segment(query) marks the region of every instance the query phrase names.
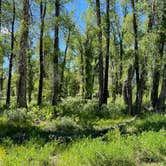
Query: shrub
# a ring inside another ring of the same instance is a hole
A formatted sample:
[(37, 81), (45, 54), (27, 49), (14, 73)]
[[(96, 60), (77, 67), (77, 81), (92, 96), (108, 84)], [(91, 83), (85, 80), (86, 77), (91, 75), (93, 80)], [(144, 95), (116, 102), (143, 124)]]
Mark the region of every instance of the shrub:
[(80, 126), (76, 124), (72, 118), (68, 117), (63, 117), (57, 122), (56, 123), (56, 128), (58, 132), (63, 133), (61, 132), (68, 134), (73, 133), (79, 130), (80, 130)]

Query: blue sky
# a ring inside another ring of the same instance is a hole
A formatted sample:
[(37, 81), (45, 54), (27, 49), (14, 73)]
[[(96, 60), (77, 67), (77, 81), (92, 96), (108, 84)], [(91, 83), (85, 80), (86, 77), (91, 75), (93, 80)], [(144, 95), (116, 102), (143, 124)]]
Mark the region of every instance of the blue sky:
[(82, 19), (81, 18), (81, 17), (83, 13), (88, 7), (87, 0), (73, 0), (73, 2), (67, 4), (66, 7), (69, 11), (73, 10), (74, 8), (75, 13), (74, 18), (78, 25), (80, 25), (81, 30), (85, 29), (84, 28), (84, 23)]

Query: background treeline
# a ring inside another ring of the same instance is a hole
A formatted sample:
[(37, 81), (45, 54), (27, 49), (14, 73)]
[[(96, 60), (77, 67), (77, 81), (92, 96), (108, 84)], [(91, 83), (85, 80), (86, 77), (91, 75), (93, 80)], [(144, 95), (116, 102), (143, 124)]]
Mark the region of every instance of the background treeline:
[(45, 105), (50, 104), (57, 105), (60, 100), (69, 96), (77, 97), (80, 96), (84, 99), (99, 99), (99, 107), (107, 103), (108, 98), (113, 101), (122, 98), (127, 106), (128, 114), (133, 114), (140, 113), (144, 107), (148, 110), (153, 111), (164, 111), (166, 98), (166, 55), (165, 51), (166, 31), (166, 0), (124, 0), (120, 1), (116, 0), (107, 0), (103, 1), (97, 0), (88, 0), (88, 9), (82, 14), (82, 24), (85, 24), (84, 30), (78, 23), (75, 16), (75, 10), (66, 8), (68, 4), (73, 4), (72, 0), (0, 0), (0, 93), (0, 103), (8, 106), (12, 104), (18, 107), (26, 107), (30, 104)]

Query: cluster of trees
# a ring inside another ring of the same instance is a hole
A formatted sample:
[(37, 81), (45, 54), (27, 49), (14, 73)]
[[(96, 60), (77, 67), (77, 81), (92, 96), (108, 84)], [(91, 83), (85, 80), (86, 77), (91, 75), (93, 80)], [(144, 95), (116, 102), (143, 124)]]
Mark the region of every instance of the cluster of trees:
[[(117, 96), (122, 96), (128, 108), (129, 114), (133, 114), (141, 112), (142, 108), (142, 104), (145, 99), (150, 103), (152, 111), (165, 110), (166, 92), (166, 55), (165, 51), (166, 31), (166, 0), (121, 0), (107, 0), (103, 1), (97, 0), (87, 0), (88, 7), (83, 14), (82, 19), (85, 25), (83, 31), (75, 19), (75, 12), (72, 8), (69, 12), (65, 6), (74, 2), (70, 0), (0, 0), (0, 26), (2, 32), (2, 28), (7, 27), (9, 33), (1, 33), (0, 39), (0, 85), (1, 101), (4, 96), (7, 106), (11, 103), (11, 95), (18, 107), (27, 107), (27, 102), (31, 102), (36, 99), (38, 106), (49, 101), (54, 106), (62, 98), (79, 95), (86, 99), (99, 98), (99, 106), (106, 104), (109, 96), (114, 102)], [(5, 92), (4, 84), (7, 87)]]

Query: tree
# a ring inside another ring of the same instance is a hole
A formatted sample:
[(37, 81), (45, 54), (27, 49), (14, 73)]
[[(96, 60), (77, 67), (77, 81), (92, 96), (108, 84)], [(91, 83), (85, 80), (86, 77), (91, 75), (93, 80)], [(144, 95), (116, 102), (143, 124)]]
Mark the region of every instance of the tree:
[(55, 20), (54, 35), (54, 49), (53, 64), (53, 88), (52, 101), (52, 105), (56, 105), (57, 103), (59, 93), (58, 88), (59, 90), (59, 81), (58, 66), (59, 49), (59, 21), (58, 21), (60, 13), (60, 2), (59, 0), (55, 0), (55, 18), (56, 22)]
[(7, 89), (6, 104), (7, 105), (11, 104), (10, 103), (10, 99), (11, 87), (11, 85), (12, 72), (13, 64), (14, 50), (14, 46), (15, 40), (14, 42), (15, 38), (14, 35), (15, 19), (16, 12), (15, 9), (15, 0), (13, 0), (13, 14), (12, 23), (11, 38), (11, 51), (9, 63), (8, 79)]
[[(158, 107), (157, 109), (158, 102), (159, 104), (162, 101), (161, 96), (164, 96), (164, 92), (163, 95), (161, 91), (160, 96), (159, 98), (158, 94), (159, 96), (159, 89), (161, 74), (160, 75), (161, 71), (162, 64), (161, 62), (163, 59), (164, 54), (165, 36), (165, 30), (166, 26), (165, 24), (166, 18), (165, 13), (166, 15), (166, 11), (164, 7), (162, 6), (165, 6), (165, 1), (158, 2), (159, 10), (157, 10), (155, 17), (157, 17), (157, 22), (156, 20), (157, 27), (156, 31), (157, 31), (158, 38), (156, 42), (156, 44), (158, 48), (158, 52), (155, 57), (155, 62), (153, 72), (152, 86), (150, 99), (151, 101), (152, 112), (153, 111), (157, 111)], [(156, 6), (154, 6), (154, 10), (156, 11)], [(165, 75), (164, 73), (163, 76), (163, 81), (164, 79)], [(162, 88), (166, 85), (162, 84)], [(164, 66), (163, 69), (165, 68)]]
[(98, 46), (99, 62), (99, 107), (101, 107), (103, 103), (103, 60), (102, 45), (102, 34), (101, 21), (101, 17), (100, 4), (100, 0), (96, 0), (96, 15), (98, 30)]
[(62, 67), (61, 78), (60, 91), (61, 92), (62, 92), (64, 77), (64, 72), (67, 58), (67, 53), (69, 45), (71, 33), (71, 28), (68, 29), (68, 34), (66, 44), (64, 55), (64, 58), (62, 63)]
[(136, 104), (135, 113), (139, 113), (141, 108), (141, 103), (140, 88), (140, 77), (139, 60), (138, 45), (138, 30), (137, 19), (136, 15), (135, 0), (131, 0), (131, 2), (133, 13), (133, 23), (134, 39), (134, 51), (135, 59), (134, 64), (136, 75), (136, 88), (137, 86), (136, 95)]
[(123, 94), (123, 98), (125, 102), (125, 103), (127, 106), (129, 115), (133, 114), (132, 105), (133, 101), (132, 103), (132, 95), (133, 97), (132, 92), (132, 79), (134, 74), (134, 70), (133, 65), (130, 65), (127, 72), (127, 78), (123, 85), (122, 94)]
[(110, 13), (109, 15), (110, 9), (110, 1), (108, 0), (106, 0), (106, 50), (105, 65), (105, 73), (104, 86), (103, 101), (103, 103), (107, 104), (108, 92), (108, 78), (109, 62), (109, 56), (110, 40)]
[(41, 0), (40, 3), (40, 18), (41, 22), (40, 29), (40, 45), (39, 49), (40, 59), (40, 75), (39, 82), (38, 97), (38, 102), (37, 100), (38, 105), (41, 105), (42, 103), (42, 99), (43, 85), (44, 69), (44, 64), (43, 49), (43, 39), (44, 27), (44, 23), (46, 12), (46, 1), (44, 1), (44, 7), (43, 5), (43, 1)]
[[(3, 89), (3, 64), (0, 64), (0, 91), (4, 90)], [(2, 20), (2, 16), (1, 18), (2, 14), (2, 0), (0, 0), (0, 31), (1, 33)], [(3, 63), (3, 62), (2, 61), (2, 63)]]
[(18, 107), (27, 107), (26, 92), (27, 88), (26, 87), (27, 64), (26, 60), (27, 60), (28, 43), (29, 25), (29, 0), (23, 0), (23, 18), (21, 32), (20, 46), (19, 59), (19, 73), (18, 88), (17, 101)]

